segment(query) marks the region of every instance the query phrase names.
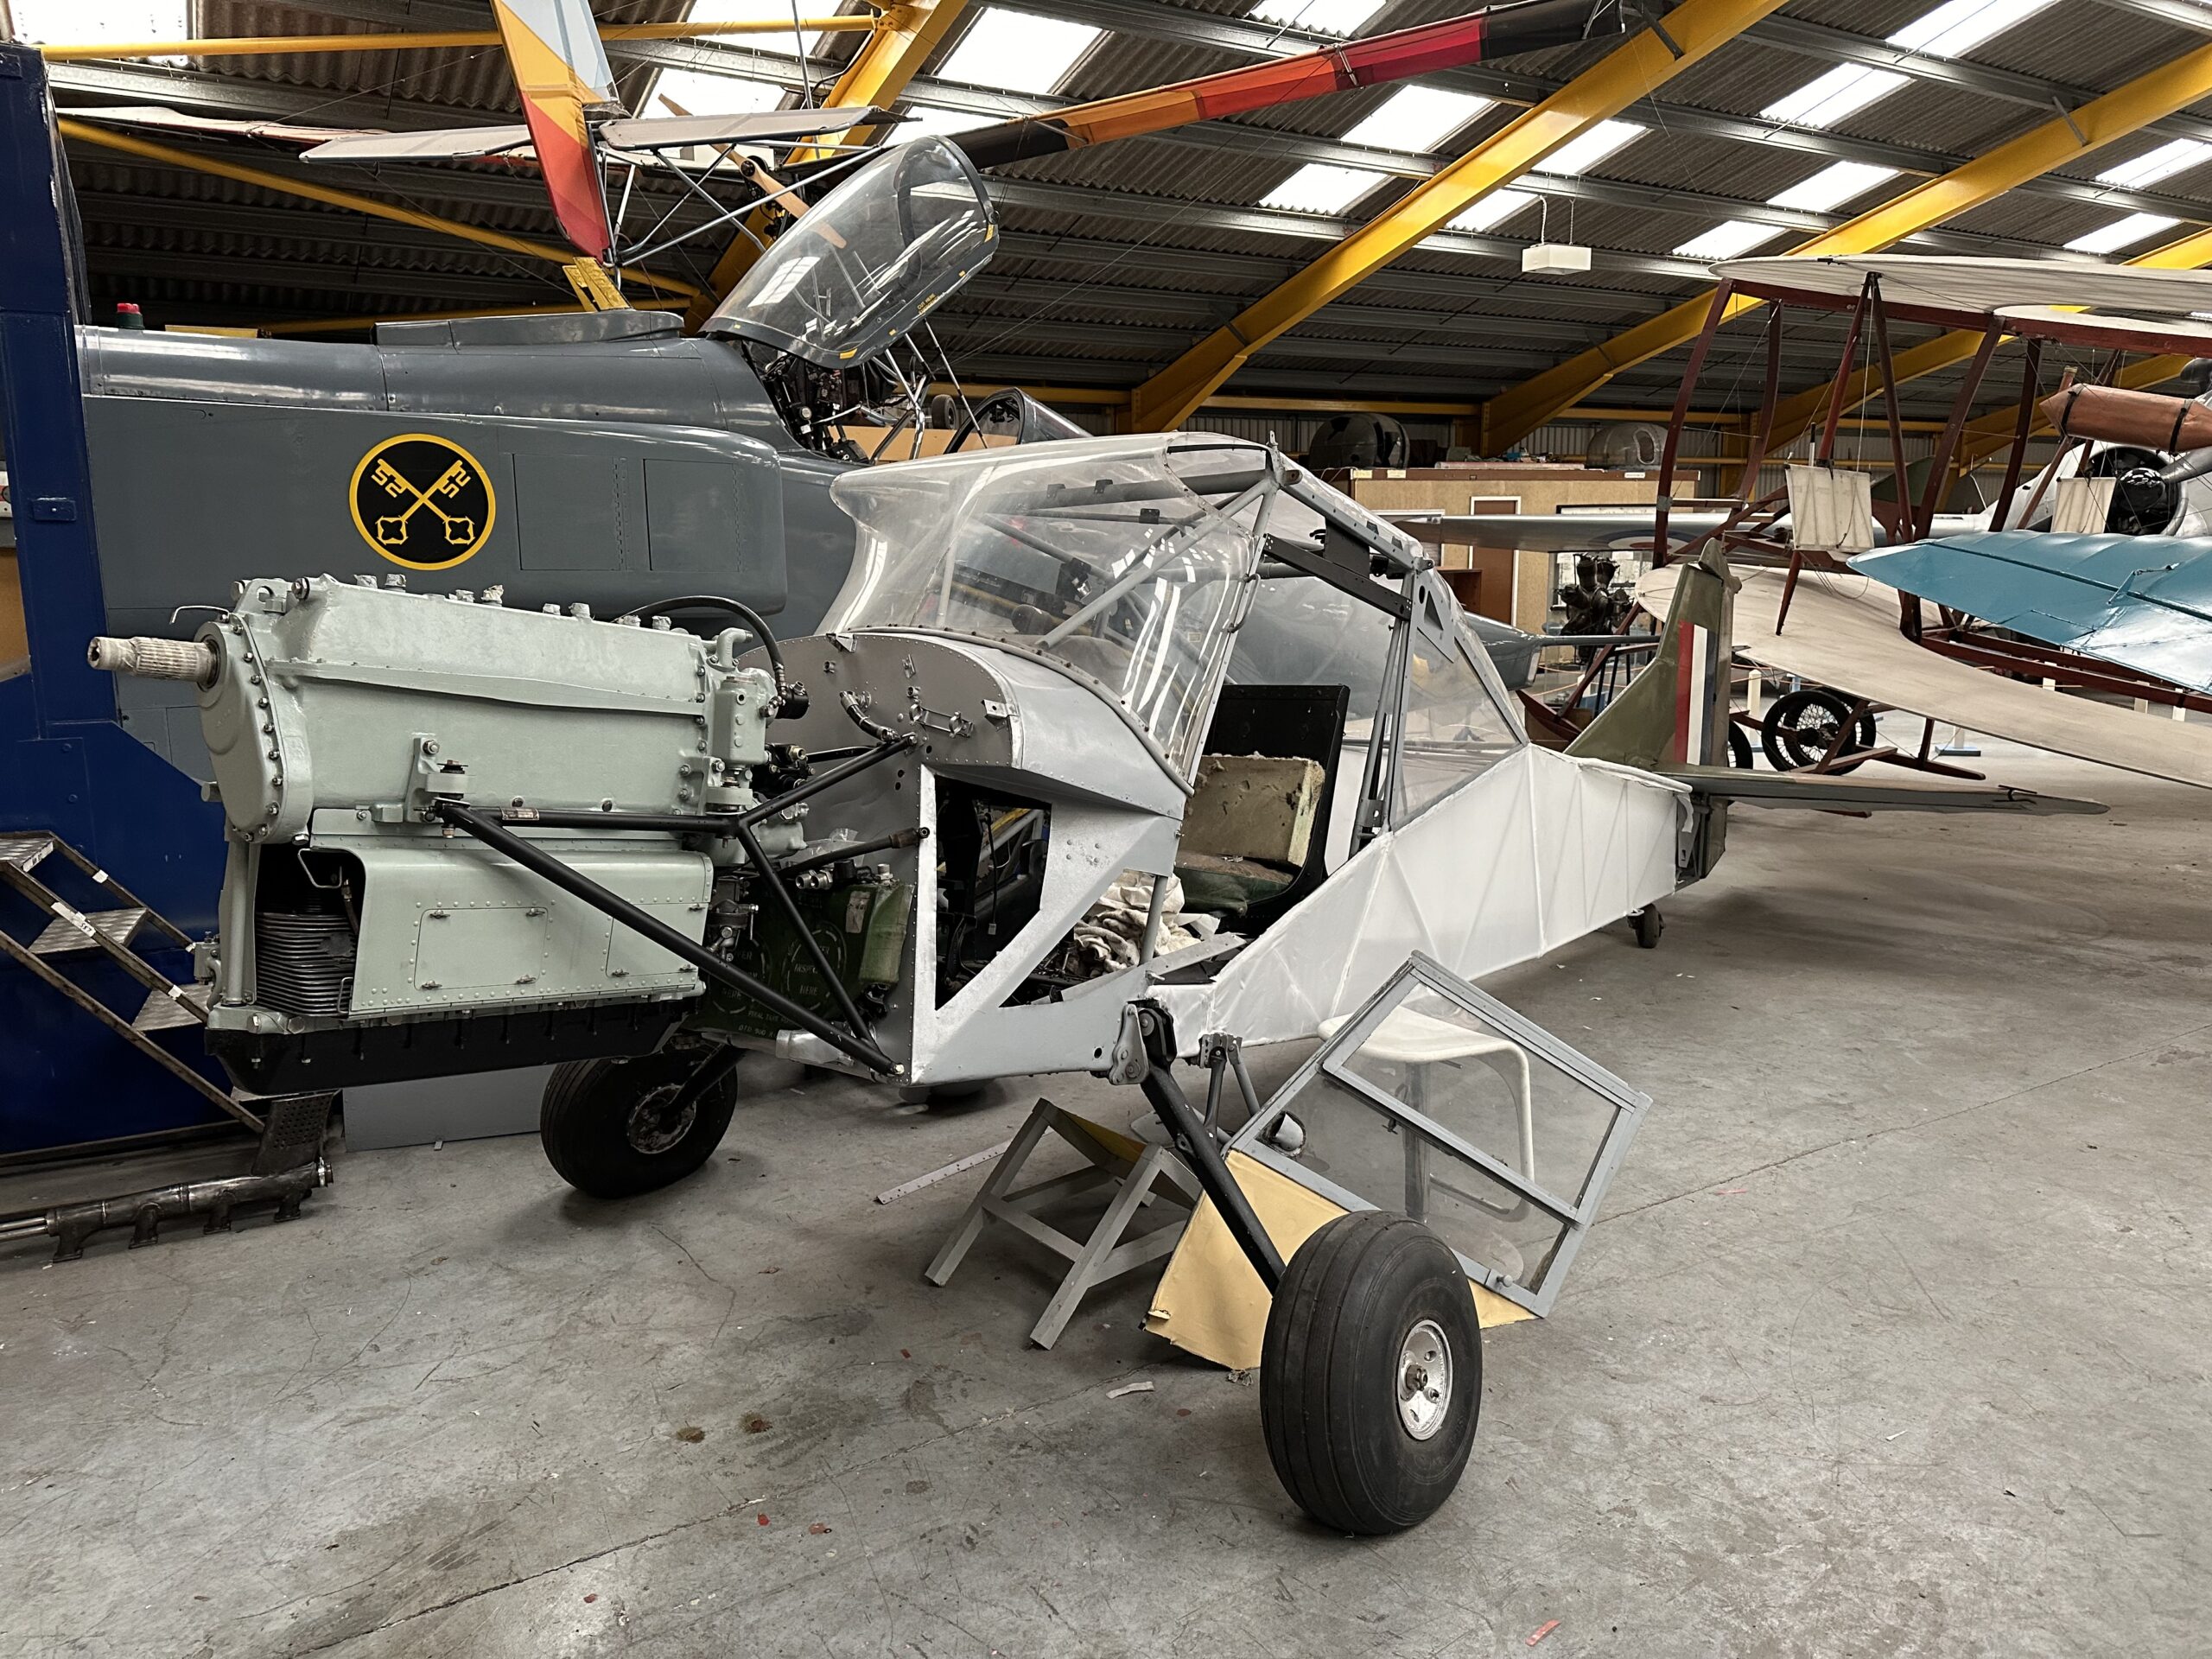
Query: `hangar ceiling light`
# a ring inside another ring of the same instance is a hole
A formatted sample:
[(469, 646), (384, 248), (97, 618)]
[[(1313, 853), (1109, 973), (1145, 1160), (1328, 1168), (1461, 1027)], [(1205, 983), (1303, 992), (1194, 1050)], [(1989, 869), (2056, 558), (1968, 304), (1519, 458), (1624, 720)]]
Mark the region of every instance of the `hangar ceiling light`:
[(1591, 126), (1584, 132), (1533, 163), (1533, 170), (1560, 176), (1576, 176), (1590, 169), (1641, 135), (1646, 130), (1635, 123), (1607, 118)]
[(1449, 228), (1478, 233), (1490, 230), (1535, 200), (1536, 197), (1530, 192), (1508, 188), (1491, 192), (1449, 221)]
[(1672, 251), (1679, 257), (1712, 260), (1723, 260), (1738, 257), (1783, 233), (1783, 226), (1731, 219), (1676, 246)]
[(1443, 140), (1493, 105), (1488, 98), (1417, 85), (1402, 87), (1342, 137), (1344, 143), (1426, 154), (1437, 149)]
[(662, 70), (655, 82), (646, 113), (656, 117), (677, 111), (696, 117), (755, 112), (777, 108), (785, 92), (781, 84), (690, 69), (671, 68)]
[[(1907, 51), (1942, 57), (1958, 57), (2050, 5), (2054, 0), (1948, 0), (1886, 36), (1888, 43)], [(1903, 73), (1862, 64), (1843, 64), (1762, 109), (1764, 118), (1789, 124), (1829, 127), (1904, 85), (1909, 78)]]
[(1039, 94), (1051, 92), (1103, 31), (1095, 26), (996, 6), (987, 9), (973, 23), (938, 71), (938, 78), (999, 91)]
[(1833, 212), (1897, 175), (1897, 168), (1847, 161), (1834, 162), (1805, 180), (1769, 198), (1770, 206), (1816, 213)]
[[(766, 22), (793, 18), (794, 13), (788, 0), (694, 0), (688, 20), (701, 22)], [(739, 43), (747, 51), (760, 51), (787, 57), (801, 55), (798, 36), (788, 32), (782, 34), (739, 36)]]
[(2196, 165), (2212, 154), (2212, 144), (2190, 138), (2176, 138), (2129, 161), (2107, 168), (2096, 175), (2098, 182), (2125, 188), (2140, 189)]
[[(189, 35), (187, 0), (14, 0), (0, 12), (12, 16), (16, 38), (33, 42), (61, 44), (157, 41), (187, 38)], [(189, 60), (181, 57), (167, 57), (151, 60), (181, 67)]]
[(2177, 225), (2179, 221), (2172, 217), (2137, 212), (2070, 240), (2064, 245), (2069, 251), (2100, 255), (2110, 253), (2141, 242)]
[(1389, 175), (1374, 170), (1318, 163), (1303, 165), (1261, 199), (1261, 206), (1321, 214), (1338, 213)]

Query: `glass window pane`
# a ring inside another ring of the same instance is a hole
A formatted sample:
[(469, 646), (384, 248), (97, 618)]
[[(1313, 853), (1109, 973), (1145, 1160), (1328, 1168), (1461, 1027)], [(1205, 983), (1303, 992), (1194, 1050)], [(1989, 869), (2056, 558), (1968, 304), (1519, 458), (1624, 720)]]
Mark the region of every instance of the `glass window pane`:
[(1540, 1293), (1569, 1226), (1527, 1201), (1471, 1161), (1400, 1122), (1334, 1077), (1323, 1073), (1315, 1077), (1287, 1109), (1305, 1135), (1294, 1163), (1330, 1185), (1378, 1209), (1410, 1217), (1429, 1226), (1466, 1261), (1491, 1269), (1532, 1293)]
[(1580, 1204), (1617, 1110), (1613, 1104), (1485, 1020), (1419, 982), (1409, 982), (1406, 995), (1379, 1027), (1339, 1064), (1527, 1178), (1547, 1193), (1570, 1205)]
[(1420, 1220), (1454, 1248), (1471, 1276), (1540, 1314), (1548, 1311), (1575, 1241), (1599, 1205), (1649, 1099), (1505, 1006), (1416, 953), (1362, 1011), (1324, 1024), (1322, 1046), (1231, 1142), (1338, 1205), (1373, 1206)]
[(1520, 746), (1522, 735), (1491, 697), (1478, 672), (1460, 650), (1439, 645), (1415, 630), (1409, 666), (1406, 722), (1398, 779), (1397, 822), (1404, 822)]
[(1265, 478), (1265, 451), (1227, 440), (1215, 445), (1150, 435), (1027, 445), (849, 472), (834, 485), (833, 499), (859, 524), (853, 569), (822, 626), (824, 632), (868, 626), (938, 628), (999, 641), (1054, 658), (1103, 684), (1186, 776), (1194, 765), (1237, 612), (1258, 562), (1254, 504), (1224, 511)]

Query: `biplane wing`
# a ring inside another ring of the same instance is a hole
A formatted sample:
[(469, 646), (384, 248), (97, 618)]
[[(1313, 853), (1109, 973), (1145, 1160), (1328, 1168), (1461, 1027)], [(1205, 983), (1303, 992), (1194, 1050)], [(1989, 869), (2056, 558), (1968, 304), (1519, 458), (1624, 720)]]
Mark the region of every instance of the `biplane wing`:
[[(1734, 615), (1734, 646), (1753, 661), (1919, 715), (2041, 749), (2193, 786), (2212, 788), (2212, 727), (2177, 722), (2005, 678), (1943, 657), (1906, 639), (1898, 629), (1895, 591), (1866, 576), (1802, 574), (1780, 632), (1776, 626), (1785, 573), (1777, 569), (1741, 570)], [(1681, 568), (1669, 565), (1647, 574), (1637, 584), (1637, 601), (1656, 614), (1666, 614)]]
[(2191, 690), (2212, 694), (2212, 541), (2161, 537), (2004, 531), (1946, 537), (1859, 556), (1849, 561), (1854, 569), (1892, 587), (2053, 645), (2107, 660)]

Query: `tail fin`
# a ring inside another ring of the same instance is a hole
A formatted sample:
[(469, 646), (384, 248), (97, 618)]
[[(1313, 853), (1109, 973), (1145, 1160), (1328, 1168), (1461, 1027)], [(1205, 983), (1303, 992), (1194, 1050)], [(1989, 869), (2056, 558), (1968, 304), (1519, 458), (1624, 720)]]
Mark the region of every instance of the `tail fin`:
[(595, 259), (603, 258), (613, 245), (587, 113), (619, 106), (611, 69), (587, 0), (492, 0), (502, 42), (521, 97), (532, 142), (562, 230), (581, 251)]
[(1655, 772), (1688, 764), (1726, 766), (1732, 691), (1732, 596), (1738, 586), (1720, 549), (1709, 543), (1695, 563), (1683, 568), (1658, 645), (1650, 661), (1567, 748), (1570, 756), (1613, 761)]

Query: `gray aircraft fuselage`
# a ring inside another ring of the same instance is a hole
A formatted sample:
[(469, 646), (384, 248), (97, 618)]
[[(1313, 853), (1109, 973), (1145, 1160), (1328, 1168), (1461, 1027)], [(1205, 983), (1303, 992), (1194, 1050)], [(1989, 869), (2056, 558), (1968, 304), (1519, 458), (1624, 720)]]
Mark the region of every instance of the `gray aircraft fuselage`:
[[(830, 484), (849, 466), (806, 449), (790, 435), (734, 340), (684, 336), (671, 314), (632, 311), (379, 324), (374, 345), (80, 329), (79, 340), (103, 587), (111, 632), (189, 635), (198, 614), (169, 620), (179, 607), (227, 605), (243, 576), (369, 575), (429, 593), (503, 588), (508, 605), (585, 604), (604, 617), (684, 593), (724, 594), (772, 616), (779, 633), (810, 633), (844, 579), (854, 544), (852, 523), (830, 502)], [(135, 734), (191, 774), (207, 775), (189, 687), (125, 678), (125, 715)]]

